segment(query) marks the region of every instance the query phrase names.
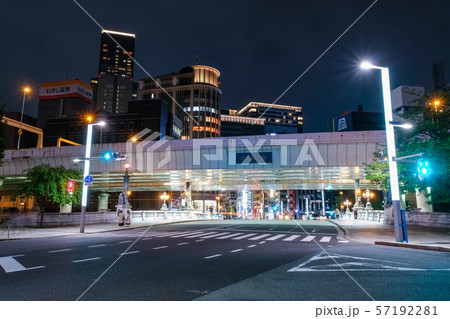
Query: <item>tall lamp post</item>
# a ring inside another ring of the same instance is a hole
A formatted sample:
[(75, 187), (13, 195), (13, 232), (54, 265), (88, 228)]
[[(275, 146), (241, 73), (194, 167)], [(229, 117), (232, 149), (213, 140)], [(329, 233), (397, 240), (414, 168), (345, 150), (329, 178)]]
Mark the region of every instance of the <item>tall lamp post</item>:
[[(89, 175), (90, 163), (91, 150), (92, 140), (92, 133), (94, 125), (104, 126), (106, 122), (102, 121), (101, 122), (89, 124), (87, 126), (87, 130), (86, 149), (85, 154), (84, 163), (83, 182), (88, 175)], [(88, 186), (86, 182), (83, 183), (82, 196), (81, 208), (80, 223), (80, 233), (84, 233), (85, 223), (85, 214), (86, 214)]]
[(18, 140), (17, 149), (20, 149), (21, 136), (23, 132), (22, 129), (23, 117), (25, 100), (26, 98), (26, 94), (31, 92), (31, 88), (27, 86), (26, 85), (23, 89), (23, 98), (22, 109), (21, 113), (20, 124), (18, 132)]
[(392, 203), (395, 234), (395, 240), (398, 242), (404, 242), (403, 223), (400, 208), (400, 202), (399, 187), (397, 165), (396, 161), (394, 161), (396, 154), (394, 130), (392, 123), (393, 119), (392, 110), (390, 88), (389, 69), (385, 67), (375, 66), (368, 62), (361, 63), (361, 69), (377, 69), (381, 70), (383, 95), (385, 119), (387, 146), (389, 170)]

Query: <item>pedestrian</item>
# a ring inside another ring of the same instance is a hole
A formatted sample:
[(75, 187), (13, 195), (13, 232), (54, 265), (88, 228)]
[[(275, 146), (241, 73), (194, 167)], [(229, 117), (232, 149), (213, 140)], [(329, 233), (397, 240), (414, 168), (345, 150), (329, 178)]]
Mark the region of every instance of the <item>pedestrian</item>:
[(130, 211), (127, 210), (127, 212), (125, 220), (125, 227), (129, 227), (131, 224), (131, 216)]
[(124, 226), (124, 214), (122, 210), (119, 210), (118, 218), (119, 216), (118, 226)]

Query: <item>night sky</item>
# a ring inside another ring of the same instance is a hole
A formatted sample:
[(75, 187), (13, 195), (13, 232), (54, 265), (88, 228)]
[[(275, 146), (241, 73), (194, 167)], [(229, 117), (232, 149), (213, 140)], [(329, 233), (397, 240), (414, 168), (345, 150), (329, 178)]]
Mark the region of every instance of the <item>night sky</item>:
[[(375, 0), (317, 0), (301, 1), (229, 0), (225, 1), (205, 0), (123, 1), (111, 0), (79, 0), (80, 4), (106, 29), (136, 33), (135, 59), (153, 76), (177, 72), (184, 66), (195, 64), (198, 50), (198, 63), (213, 66), (221, 72), (223, 99), (222, 108), (241, 108), (251, 101), (273, 103), (333, 41), (337, 39)], [(369, 58), (374, 64), (390, 68), (392, 90), (400, 85), (425, 86), (426, 90), (433, 87), (432, 62), (444, 61), (448, 84), (450, 77), (450, 0), (379, 0), (277, 103), (303, 106), (305, 132), (328, 131), (332, 118), (363, 104), (366, 111), (382, 111), (381, 84), (380, 72), (376, 70), (359, 71), (359, 61)], [(36, 117), (39, 83), (78, 78), (87, 83), (97, 73), (101, 30), (72, 0), (39, 1), (27, 0), (6, 0), (0, 4), (1, 63), (0, 88), (1, 103), (6, 105), (6, 111), (20, 111), (22, 100), (21, 85), (28, 83), (34, 87), (35, 95), (25, 103), (25, 113)], [(144, 72), (135, 66), (135, 80), (146, 77)]]

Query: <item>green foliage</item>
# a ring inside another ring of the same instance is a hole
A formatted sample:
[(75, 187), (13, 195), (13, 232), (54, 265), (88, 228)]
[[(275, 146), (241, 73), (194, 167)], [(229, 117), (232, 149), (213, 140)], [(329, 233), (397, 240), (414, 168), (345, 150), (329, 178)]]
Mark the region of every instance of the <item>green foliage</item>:
[[(383, 199), (385, 204), (390, 203), (390, 185), (389, 170), (389, 166), (388, 162), (384, 158), (380, 158), (378, 152), (375, 152), (374, 155), (375, 157), (372, 162), (368, 164), (364, 164), (365, 166), (364, 171), (365, 169), (365, 178), (377, 185), (382, 189), (383, 193)], [(387, 154), (386, 148), (383, 151), (384, 154)]]
[(0, 166), (1, 164), (1, 160), (3, 159), (4, 155), (4, 151), (6, 144), (6, 124), (3, 123), (2, 120), (5, 114), (5, 105), (3, 104), (1, 105), (0, 106)]
[(39, 208), (42, 214), (44, 212), (46, 207), (53, 204), (64, 205), (71, 202), (76, 205), (80, 202), (82, 185), (79, 183), (75, 183), (74, 193), (72, 194), (67, 193), (67, 184), (70, 179), (76, 179), (81, 180), (82, 176), (81, 171), (74, 169), (67, 169), (63, 166), (51, 167), (48, 165), (40, 165), (32, 168), (27, 171), (26, 182), (16, 189), (16, 196), (34, 197)]
[[(415, 107), (410, 107), (402, 116), (406, 122), (413, 124), (413, 129), (408, 130), (397, 131), (397, 150), (398, 156), (402, 156), (414, 154), (422, 152), (425, 153), (424, 158), (430, 163), (430, 176), (423, 180), (418, 179), (417, 165), (414, 163), (399, 163), (399, 175), (401, 179), (403, 189), (412, 192), (417, 188), (420, 190), (425, 190), (431, 186), (431, 199), (433, 204), (442, 203), (450, 203), (450, 197), (447, 192), (450, 186), (450, 92), (446, 91), (439, 91), (426, 95), (422, 98), (418, 99), (419, 106)], [(440, 100), (438, 108), (433, 105), (436, 100)]]

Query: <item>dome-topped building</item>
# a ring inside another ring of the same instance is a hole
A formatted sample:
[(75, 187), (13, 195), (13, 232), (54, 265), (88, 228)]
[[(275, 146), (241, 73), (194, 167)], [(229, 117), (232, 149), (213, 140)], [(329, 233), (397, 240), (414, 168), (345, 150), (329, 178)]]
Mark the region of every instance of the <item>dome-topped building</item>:
[(192, 65), (182, 68), (179, 72), (155, 77), (153, 81), (151, 78), (141, 79), (139, 85), (139, 99), (145, 100), (150, 99), (161, 99), (167, 102), (172, 113), (183, 122), (182, 136), (183, 140), (189, 138), (220, 137), (220, 125), (221, 93), (219, 78), (220, 72), (213, 67), (201, 65)]

